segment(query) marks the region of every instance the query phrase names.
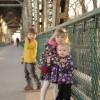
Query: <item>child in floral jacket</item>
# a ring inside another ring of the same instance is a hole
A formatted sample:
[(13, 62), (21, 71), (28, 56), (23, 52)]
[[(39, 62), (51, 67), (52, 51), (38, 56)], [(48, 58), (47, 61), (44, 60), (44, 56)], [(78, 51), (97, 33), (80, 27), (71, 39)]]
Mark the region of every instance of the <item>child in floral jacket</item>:
[(64, 100), (62, 99), (66, 100), (70, 100), (71, 94), (71, 86), (73, 83), (73, 81), (72, 76), (73, 76), (72, 72), (74, 68), (73, 60), (72, 59), (70, 53), (70, 44), (66, 43), (61, 43), (63, 44), (59, 44), (57, 47), (57, 52), (58, 54), (51, 57), (50, 61), (51, 62), (47, 64), (51, 66), (52, 66), (51, 76), (51, 80), (54, 84), (55, 82), (58, 83), (58, 91), (59, 89), (58, 93), (58, 97), (57, 95), (56, 100)]
[[(52, 56), (56, 54), (56, 48), (59, 43), (68, 43), (69, 42), (68, 38), (68, 34), (66, 30), (63, 28), (59, 28), (61, 29), (56, 29), (54, 33), (48, 41), (47, 41), (45, 45), (44, 52), (42, 53), (41, 62), (41, 73), (40, 77), (43, 81), (43, 84), (41, 89), (40, 100), (45, 100), (45, 98), (49, 85), (50, 87), (51, 78), (51, 74), (52, 66), (49, 66), (49, 64), (47, 62)], [(55, 100), (56, 96), (57, 98), (58, 90), (58, 85), (56, 84), (52, 84), (54, 85), (53, 90), (53, 96), (54, 94), (53, 99)]]

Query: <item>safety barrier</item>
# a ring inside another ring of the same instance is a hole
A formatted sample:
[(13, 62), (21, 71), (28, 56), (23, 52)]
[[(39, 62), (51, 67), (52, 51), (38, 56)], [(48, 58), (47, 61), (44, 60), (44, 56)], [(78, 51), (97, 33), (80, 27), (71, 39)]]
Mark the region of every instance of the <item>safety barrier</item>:
[(87, 13), (72, 20), (70, 20), (47, 31), (41, 33), (37, 36), (37, 40), (39, 45), (38, 46), (38, 57), (37, 55), (38, 62), (40, 61), (40, 57), (42, 52), (44, 48), (44, 43), (45, 43), (47, 39), (49, 39), (52, 34), (53, 34), (54, 30), (62, 27), (67, 29), (68, 31), (69, 38), (71, 42), (72, 46), (72, 51), (71, 53), (74, 60), (75, 65), (77, 69), (75, 69), (73, 75), (74, 73), (73, 79), (74, 77), (74, 84), (72, 87), (72, 94), (75, 99), (76, 100), (100, 100), (100, 8), (98, 8), (93, 11)]

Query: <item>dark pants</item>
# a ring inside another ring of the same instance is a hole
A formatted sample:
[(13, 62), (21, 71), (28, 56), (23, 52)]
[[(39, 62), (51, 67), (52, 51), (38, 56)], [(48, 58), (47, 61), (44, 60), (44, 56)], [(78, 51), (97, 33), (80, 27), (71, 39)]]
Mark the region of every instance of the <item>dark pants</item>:
[(18, 48), (20, 43), (18, 42), (17, 42), (17, 46)]
[(34, 65), (35, 67), (35, 63), (25, 63), (25, 68), (24, 73), (25, 71), (25, 76), (27, 83), (28, 86), (32, 86), (33, 85), (32, 78), (33, 78), (37, 86), (41, 85), (40, 84), (40, 82), (38, 76), (36, 74), (35, 69)]
[(58, 88), (59, 92), (58, 90), (58, 97), (57, 95), (56, 100), (70, 100), (71, 96), (71, 84), (58, 84)]

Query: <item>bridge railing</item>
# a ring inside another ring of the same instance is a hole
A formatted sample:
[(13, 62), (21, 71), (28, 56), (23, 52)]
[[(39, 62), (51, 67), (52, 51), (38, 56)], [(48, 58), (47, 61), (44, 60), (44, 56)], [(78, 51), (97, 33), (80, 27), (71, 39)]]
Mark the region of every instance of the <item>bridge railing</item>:
[(0, 47), (6, 46), (11, 44), (8, 42), (5, 43), (5, 42), (0, 41)]
[(74, 60), (75, 65), (77, 69), (75, 70), (74, 71), (74, 84), (72, 87), (72, 94), (76, 100), (100, 100), (100, 8), (98, 8), (93, 11), (87, 13), (72, 20), (66, 22), (47, 31), (41, 33), (37, 36), (37, 40), (39, 45), (38, 46), (38, 58), (37, 56), (38, 61), (39, 61), (41, 54), (44, 48), (44, 44), (46, 41), (46, 40), (50, 38), (50, 37), (53, 33), (55, 29), (63, 27), (67, 29), (69, 34), (69, 38), (72, 44), (72, 51), (71, 53)]

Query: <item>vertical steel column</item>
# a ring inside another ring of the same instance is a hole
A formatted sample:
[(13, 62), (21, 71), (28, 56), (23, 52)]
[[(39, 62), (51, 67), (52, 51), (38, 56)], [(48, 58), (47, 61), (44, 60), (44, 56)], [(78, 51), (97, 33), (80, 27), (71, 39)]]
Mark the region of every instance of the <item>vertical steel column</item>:
[(39, 0), (37, 0), (37, 31), (40, 32), (40, 13), (39, 8), (40, 4)]
[(59, 25), (59, 17), (60, 5), (60, 1), (62, 0), (56, 0), (56, 23), (55, 21), (56, 25)]
[[(59, 25), (60, 24), (60, 20), (63, 20), (64, 22), (67, 21), (68, 17), (68, 12), (69, 4), (69, 0), (61, 0), (56, 0), (56, 25)], [(65, 6), (64, 8), (63, 6), (64, 4), (65, 3)], [(62, 9), (61, 8), (63, 7), (63, 12), (62, 10), (61, 12)], [(63, 1), (65, 2), (64, 3), (63, 2)]]
[(38, 7), (38, 14), (37, 15), (38, 19), (37, 17), (38, 21), (38, 32), (40, 32), (44, 31), (44, 16), (43, 18), (44, 14), (43, 4), (43, 0), (39, 0), (37, 1)]
[(34, 27), (34, 2), (33, 1), (35, 0), (30, 1), (32, 2), (32, 27)]
[(32, 1), (31, 0), (27, 0), (27, 7), (28, 19), (28, 27), (31, 27), (32, 25)]
[(41, 27), (41, 32), (45, 31), (44, 30), (44, 0), (41, 1), (42, 8), (40, 13), (41, 13), (42, 24)]
[(65, 0), (65, 8), (64, 15), (66, 15), (62, 17), (64, 17), (64, 22), (66, 22), (67, 21), (69, 16), (68, 16), (69, 4), (69, 0)]
[(53, 17), (53, 4), (52, 0), (47, 0), (46, 5), (46, 9), (47, 13), (46, 11), (47, 21), (47, 29), (49, 29), (53, 27), (53, 19), (52, 21)]
[(27, 33), (28, 25), (28, 21), (27, 8), (27, 0), (24, 0), (23, 4), (22, 17), (22, 22), (23, 34), (25, 35)]
[(45, 23), (44, 27), (46, 31), (47, 30), (55, 26), (55, 0), (44, 0), (44, 25)]
[(56, 19), (56, 8), (57, 8), (56, 4), (56, 0), (53, 0), (52, 5), (53, 9), (52, 7), (52, 27), (54, 27), (56, 23), (55, 21)]
[(38, 25), (37, 22), (37, 0), (32, 0), (32, 4), (33, 14), (33, 19), (34, 17), (33, 24), (35, 29), (38, 30), (37, 25)]
[(46, 4), (47, 0), (43, 0), (44, 8), (44, 30), (47, 30), (47, 9)]

